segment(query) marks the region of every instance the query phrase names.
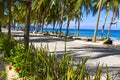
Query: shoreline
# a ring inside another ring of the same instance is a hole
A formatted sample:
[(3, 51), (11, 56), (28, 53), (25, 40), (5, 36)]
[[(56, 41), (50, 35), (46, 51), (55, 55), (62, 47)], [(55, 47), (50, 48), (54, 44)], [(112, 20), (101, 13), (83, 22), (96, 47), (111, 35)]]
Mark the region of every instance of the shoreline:
[[(93, 32), (94, 32), (94, 29), (80, 29), (80, 34), (79, 35), (80, 35), (80, 37), (93, 37)], [(116, 36), (116, 31), (117, 31), (118, 34), (120, 32), (120, 30), (111, 30), (111, 34), (113, 34), (114, 36), (110, 36), (110, 37), (112, 40), (120, 40), (120, 37), (119, 36)], [(69, 35), (71, 35), (71, 36), (75, 36), (76, 33), (74, 32), (75, 31), (75, 29), (69, 29), (70, 31), (69, 31)], [(98, 29), (98, 35), (97, 38), (100, 38), (101, 29)], [(104, 33), (103, 37), (105, 38), (106, 33), (106, 35), (108, 30), (105, 30)], [(52, 32), (52, 28), (49, 28), (47, 29), (48, 31)], [(65, 31), (66, 29), (62, 29), (63, 33), (65, 34)], [(55, 32), (59, 30), (59, 28), (57, 28), (55, 29)], [(30, 31), (34, 31), (34, 28), (31, 28)], [(44, 31), (46, 31), (46, 28), (44, 28)], [(19, 28), (16, 28), (16, 30), (18, 29), (19, 30)], [(39, 32), (41, 31), (38, 29)], [(21, 28), (21, 30), (23, 29)], [(93, 31), (91, 32), (91, 31)], [(112, 31), (114, 31), (112, 32)], [(36, 29), (36, 28), (35, 28)], [(88, 32), (87, 31), (88, 31)], [(87, 32), (87, 33), (86, 33)]]

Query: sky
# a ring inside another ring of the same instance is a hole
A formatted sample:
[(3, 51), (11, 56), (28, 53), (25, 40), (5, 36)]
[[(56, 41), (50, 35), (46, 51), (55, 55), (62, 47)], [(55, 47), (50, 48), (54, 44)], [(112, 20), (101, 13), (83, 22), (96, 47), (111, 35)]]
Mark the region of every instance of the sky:
[[(80, 29), (94, 29), (96, 24), (97, 14), (94, 16), (91, 14), (93, 13), (89, 14), (87, 17), (86, 14), (83, 14), (83, 16), (82, 20), (80, 24)], [(104, 19), (106, 15), (105, 11), (101, 11), (100, 16), (99, 24), (98, 29), (102, 29), (102, 26), (104, 22)], [(112, 25), (111, 30), (120, 30), (120, 19), (116, 19), (115, 22), (117, 22), (117, 26), (116, 24), (114, 25)], [(107, 21), (105, 26), (105, 30), (108, 30), (109, 24), (110, 26), (110, 21), (112, 16), (112, 12), (109, 12), (108, 14)], [(75, 21), (74, 20), (70, 22), (70, 26), (69, 27), (70, 29), (74, 29), (75, 27)], [(64, 23), (63, 24), (63, 29), (66, 29), (67, 22), (66, 22)], [(49, 25), (50, 28), (52, 28), (52, 25)], [(56, 27), (59, 28), (59, 26)]]
[[(97, 13), (95, 16), (92, 16), (92, 14), (87, 15), (89, 16), (83, 15), (83, 21), (81, 22), (80, 29), (94, 29), (96, 24)], [(98, 29), (101, 29), (104, 22), (104, 19), (106, 15), (104, 11), (103, 10), (100, 14), (100, 17)], [(105, 30), (107, 30), (109, 26), (112, 15), (112, 12), (109, 12), (106, 24), (105, 26)], [(117, 19), (116, 18), (117, 24), (118, 25), (112, 25), (112, 28), (110, 29), (115, 30), (120, 30), (120, 18), (119, 20)], [(71, 21), (70, 26), (70, 28), (74, 28), (75, 24), (75, 22), (73, 21)]]

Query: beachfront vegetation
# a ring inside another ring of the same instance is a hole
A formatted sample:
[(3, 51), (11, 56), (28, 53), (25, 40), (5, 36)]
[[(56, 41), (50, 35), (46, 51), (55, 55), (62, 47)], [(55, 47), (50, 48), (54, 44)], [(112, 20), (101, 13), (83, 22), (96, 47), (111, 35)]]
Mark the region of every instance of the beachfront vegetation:
[[(13, 39), (11, 40), (7, 40), (5, 39), (9, 37), (8, 36), (2, 33), (0, 35), (0, 51), (3, 51), (5, 55), (2, 59), (4, 59), (9, 65), (9, 70), (10, 70), (14, 69), (16, 73), (18, 76), (14, 78), (16, 80), (20, 78), (20, 79), (27, 80), (101, 80), (103, 76), (103, 74), (106, 79), (107, 80), (112, 80), (116, 77), (109, 75), (108, 67), (106, 66), (105, 74), (103, 71), (102, 73), (103, 67), (103, 65), (100, 65), (98, 64), (95, 69), (91, 70), (90, 70), (88, 66), (86, 66), (86, 62), (88, 61), (89, 57), (89, 56), (85, 58), (81, 58), (80, 60), (73, 60), (75, 59), (71, 56), (71, 52), (69, 52), (65, 54), (56, 54), (55, 52), (53, 53), (49, 53), (48, 48), (47, 46), (42, 46), (42, 44), (41, 42), (41, 47), (39, 47), (35, 49), (33, 45), (29, 46), (27, 50), (26, 49), (24, 45), (25, 44), (21, 44), (17, 42), (19, 41), (15, 42), (17, 41)], [(7, 42), (7, 47), (6, 45), (4, 42)], [(1, 75), (0, 77), (1, 79)]]
[[(55, 54), (51, 55), (47, 50), (49, 50), (45, 47), (41, 47), (36, 49), (32, 46), (29, 46), (29, 28), (31, 23), (35, 24), (38, 29), (39, 26), (42, 30), (42, 33), (46, 23), (47, 25), (52, 24), (53, 26), (53, 33), (56, 25), (58, 24), (60, 27), (60, 33), (62, 30), (62, 26), (65, 21), (67, 21), (66, 30), (66, 36), (68, 35), (69, 31), (69, 25), (72, 19), (78, 22), (78, 34), (79, 32), (80, 27), (80, 23), (82, 20), (83, 15), (85, 12), (87, 16), (91, 11), (94, 15), (94, 12), (98, 13), (93, 41), (96, 41), (96, 36), (99, 25), (100, 12), (103, 10), (106, 10), (106, 15), (108, 15), (109, 11), (112, 11), (113, 13), (111, 20), (108, 34), (107, 38), (109, 38), (110, 31), (112, 24), (114, 24), (117, 22), (114, 22), (119, 13), (119, 6), (118, 8), (120, 1), (118, 0), (0, 0), (0, 33), (1, 31), (1, 26), (8, 26), (8, 36), (1, 33), (0, 34), (0, 51), (2, 51), (5, 55), (4, 59), (13, 67), (14, 67), (21, 78), (36, 80), (42, 79), (43, 80), (57, 80), (55, 79), (62, 80), (89, 80), (93, 79), (96, 80), (100, 80), (102, 76), (102, 74), (101, 76), (103, 66), (98, 66), (97, 70), (96, 71), (93, 75), (89, 74), (89, 71), (85, 65), (88, 59), (88, 57), (84, 59), (82, 59), (81, 63), (77, 63), (77, 66), (75, 66), (74, 61), (70, 55), (71, 54), (66, 54), (62, 55), (61, 59), (57, 59), (57, 55)], [(21, 24), (25, 24), (24, 41), (24, 45), (20, 44), (14, 40), (11, 36), (11, 26), (15, 24), (16, 23)], [(108, 80), (113, 79), (109, 76), (108, 72), (108, 69), (106, 67), (106, 79)], [(104, 23), (104, 27), (105, 27), (105, 21)], [(106, 17), (105, 20), (106, 22)], [(103, 29), (104, 32), (104, 28)]]
[[(37, 29), (39, 26), (42, 30), (42, 33), (45, 25), (46, 23), (46, 26), (50, 24), (54, 25), (53, 26), (53, 31), (54, 33), (55, 26), (58, 25), (60, 26), (60, 33), (62, 30), (62, 26), (65, 21), (67, 21), (66, 26), (66, 36), (68, 35), (69, 31), (69, 25), (72, 19), (73, 20), (74, 20), (76, 24), (76, 20), (78, 23), (78, 32), (76, 33), (79, 33), (80, 25), (80, 21), (82, 21), (83, 14), (87, 13), (86, 14), (86, 15), (91, 14), (90, 12), (92, 12), (92, 14), (94, 14), (98, 13), (98, 16), (96, 21), (96, 25), (93, 37), (93, 41), (95, 42), (96, 40), (96, 36), (99, 25), (100, 12), (103, 10), (107, 11), (106, 12), (106, 16), (109, 15), (109, 11), (112, 11), (113, 13), (108, 31), (108, 35), (107, 33), (106, 37), (109, 38), (110, 30), (112, 25), (118, 23), (116, 22), (115, 21), (116, 17), (119, 17), (119, 5), (120, 1), (118, 0), (1, 0), (0, 3), (0, 11), (1, 16), (0, 17), (0, 32), (1, 30), (1, 25), (5, 24), (3, 19), (7, 20), (6, 23), (8, 27), (8, 34), (10, 39), (11, 31), (11, 27), (10, 26), (16, 23), (21, 24), (25, 24), (24, 40), (25, 40), (24, 42), (26, 46), (26, 48), (28, 47), (29, 39), (29, 27), (31, 23), (34, 23)], [(103, 25), (101, 36), (102, 37), (104, 30), (105, 25), (107, 18), (106, 20), (107, 16)], [(4, 17), (4, 15), (6, 16), (8, 17)]]

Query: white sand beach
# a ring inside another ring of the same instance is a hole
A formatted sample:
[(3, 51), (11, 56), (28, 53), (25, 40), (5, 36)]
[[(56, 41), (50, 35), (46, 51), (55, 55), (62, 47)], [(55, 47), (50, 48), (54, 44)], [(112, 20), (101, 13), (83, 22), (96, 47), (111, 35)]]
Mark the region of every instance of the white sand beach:
[[(104, 64), (103, 72), (105, 72), (105, 69), (106, 63), (108, 67), (110, 72), (113, 73), (118, 73), (118, 75), (116, 79), (114, 80), (120, 80), (120, 41), (116, 40), (113, 41), (113, 45), (105, 45), (104, 46), (103, 41), (98, 41), (94, 43), (93, 42), (89, 42), (81, 40), (68, 39), (67, 42), (67, 51), (72, 51), (71, 55), (73, 56), (74, 60), (78, 61), (82, 59), (81, 58), (88, 56), (90, 56), (90, 58), (87, 63), (86, 65), (90, 68), (91, 72), (92, 70), (94, 71), (97, 65), (100, 63), (101, 65)], [(57, 57), (60, 58), (64, 53), (65, 43), (63, 38), (56, 37), (50, 36), (45, 36), (41, 34), (32, 34), (31, 32), (30, 37), (30, 43), (31, 43), (36, 47), (40, 47), (41, 43), (40, 41), (42, 41), (42, 45), (45, 46), (45, 45), (49, 47), (49, 51), (51, 54), (55, 51), (56, 51)], [(12, 34), (16, 39), (20, 39), (22, 42), (24, 32), (22, 31), (18, 31), (12, 30)], [(3, 32), (7, 32), (4, 28), (3, 31)], [(103, 79), (104, 80), (104, 76)]]

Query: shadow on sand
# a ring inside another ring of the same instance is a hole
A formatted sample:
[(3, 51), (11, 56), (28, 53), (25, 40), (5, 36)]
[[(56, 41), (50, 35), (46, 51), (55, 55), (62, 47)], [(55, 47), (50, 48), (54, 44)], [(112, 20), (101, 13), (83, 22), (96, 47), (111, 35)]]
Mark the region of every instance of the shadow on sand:
[[(109, 46), (105, 47), (107, 46), (100, 46), (86, 45), (87, 46), (73, 47), (69, 47), (66, 49), (70, 49), (66, 51), (69, 52), (69, 50), (74, 50), (72, 54), (69, 55), (72, 55), (74, 60), (76, 61), (80, 61), (82, 58), (87, 57), (88, 52), (91, 54), (96, 52), (96, 55), (91, 57), (90, 60), (95, 59), (97, 59), (110, 56), (115, 56), (120, 57), (120, 49), (118, 48), (119, 49)], [(39, 43), (40, 41), (45, 42), (53, 42), (60, 41), (64, 41), (64, 39), (60, 38), (52, 38), (51, 36), (35, 35), (30, 35), (30, 42), (35, 42)], [(115, 72), (117, 72), (117, 78), (114, 80), (120, 80), (120, 67), (108, 66), (108, 67), (110, 73)], [(95, 71), (97, 66), (93, 67), (92, 64), (89, 64), (87, 65), (91, 73), (90, 73), (91, 75), (94, 74)], [(65, 51), (56, 51), (57, 55), (56, 53), (56, 56), (59, 60), (62, 56), (64, 52)], [(15, 37), (23, 37), (23, 34), (19, 35), (19, 33), (16, 33), (12, 35)], [(102, 72), (103, 74), (106, 73), (106, 67), (103, 67), (103, 71)], [(73, 39), (68, 39), (67, 42), (73, 41)], [(102, 54), (97, 54), (97, 53), (101, 53)], [(45, 38), (48, 37), (50, 38)], [(52, 53), (54, 52), (49, 52)]]

